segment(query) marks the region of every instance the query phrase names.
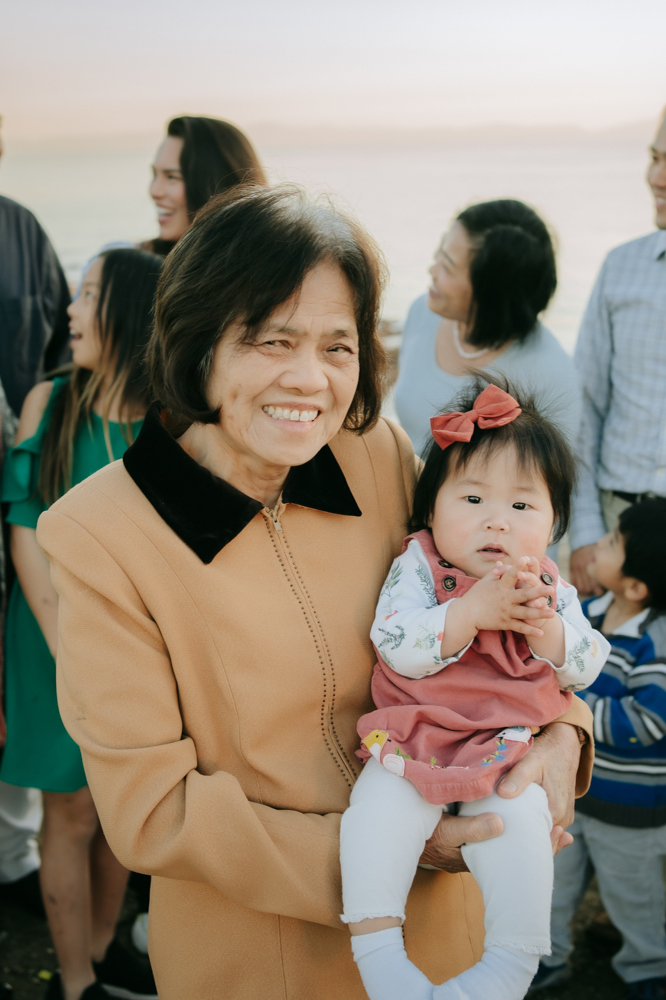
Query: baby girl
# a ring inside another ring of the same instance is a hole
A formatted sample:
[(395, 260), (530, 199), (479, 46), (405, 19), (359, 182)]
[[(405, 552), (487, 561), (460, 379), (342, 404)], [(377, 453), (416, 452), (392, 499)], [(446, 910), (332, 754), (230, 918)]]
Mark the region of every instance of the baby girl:
[[(542, 955), (550, 952), (550, 909), (553, 875), (550, 814), (544, 789), (534, 783), (515, 799), (502, 799), (493, 791), (501, 777), (530, 749), (535, 733), (568, 710), (573, 694), (593, 683), (608, 656), (609, 644), (585, 619), (574, 588), (563, 582), (545, 550), (566, 531), (574, 476), (573, 457), (556, 428), (528, 401), (522, 403), (492, 383), (478, 395), (475, 388), (457, 411), (432, 418), (432, 438), (415, 495), (411, 531), (383, 586), (371, 635), (378, 657), (371, 686), (376, 710), (359, 719), (360, 757), (366, 762), (342, 821), (341, 839), (344, 921), (351, 925), (353, 953), (370, 1000), (514, 1000), (524, 997)], [(462, 846), (463, 857), (482, 891), (486, 910), (484, 954), (479, 964), (436, 987), (407, 959), (401, 931), (407, 897), (423, 848), (450, 802), (468, 817), (489, 811), (501, 815), (505, 831), (495, 840)]]

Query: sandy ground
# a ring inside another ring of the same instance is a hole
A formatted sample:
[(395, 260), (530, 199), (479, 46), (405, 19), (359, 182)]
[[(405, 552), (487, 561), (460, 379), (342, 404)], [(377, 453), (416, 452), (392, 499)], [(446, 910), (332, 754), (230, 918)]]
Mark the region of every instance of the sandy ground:
[[(39, 978), (40, 971), (54, 972), (56, 964), (46, 924), (18, 909), (7, 907), (0, 913), (0, 981), (6, 981), (14, 987), (14, 1000), (42, 1000), (47, 984)], [(610, 968), (610, 955), (591, 948), (585, 938), (585, 928), (601, 909), (596, 890), (592, 887), (586, 897), (576, 920), (576, 948), (573, 960), (574, 978), (561, 987), (538, 994), (545, 1000), (621, 1000), (624, 993), (623, 985)], [(129, 890), (121, 921), (120, 934), (123, 943), (128, 944), (130, 927), (137, 908), (133, 893)], [(220, 991), (220, 1000), (224, 1000), (224, 990)]]

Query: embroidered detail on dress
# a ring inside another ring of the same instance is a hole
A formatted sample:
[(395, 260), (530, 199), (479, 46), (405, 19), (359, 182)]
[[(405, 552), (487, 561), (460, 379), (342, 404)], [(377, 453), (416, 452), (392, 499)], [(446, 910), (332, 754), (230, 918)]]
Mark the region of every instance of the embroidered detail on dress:
[(485, 766), (507, 759), (501, 751), (506, 748), (506, 743), (503, 737), (498, 737), (496, 740), (496, 749), (490, 756), (483, 759), (482, 762), (482, 766)]
[(388, 732), (381, 730), (373, 730), (365, 737), (361, 741), (372, 756), (379, 760), (380, 758), (381, 749), (389, 738)]
[(532, 732), (531, 728), (523, 726), (513, 726), (505, 729), (498, 733), (498, 738), (502, 738), (511, 742), (529, 743), (532, 736)]
[(381, 762), (390, 772), (402, 777), (404, 776), (405, 766), (405, 762), (404, 758), (395, 754), (387, 754)]

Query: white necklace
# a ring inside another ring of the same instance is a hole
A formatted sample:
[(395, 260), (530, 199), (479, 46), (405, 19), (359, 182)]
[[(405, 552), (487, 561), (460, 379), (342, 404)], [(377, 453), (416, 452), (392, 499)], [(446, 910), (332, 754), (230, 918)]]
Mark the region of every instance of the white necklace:
[(490, 349), (486, 348), (470, 352), (467, 351), (463, 348), (460, 340), (458, 323), (454, 321), (453, 330), (453, 336), (454, 344), (459, 355), (465, 359), (473, 359), (488, 353)]

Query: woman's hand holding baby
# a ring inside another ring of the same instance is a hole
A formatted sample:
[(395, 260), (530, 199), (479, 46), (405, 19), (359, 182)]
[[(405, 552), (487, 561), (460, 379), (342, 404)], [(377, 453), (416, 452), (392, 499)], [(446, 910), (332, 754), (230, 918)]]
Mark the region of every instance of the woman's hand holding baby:
[(530, 572), (529, 557), (523, 557), (516, 566), (506, 566), (499, 562), (462, 597), (454, 600), (447, 612), (446, 622), (440, 655), (445, 659), (454, 655), (469, 644), (480, 630), (514, 630), (537, 640), (545, 636), (544, 628), (556, 613), (548, 605), (548, 598), (554, 592)]

